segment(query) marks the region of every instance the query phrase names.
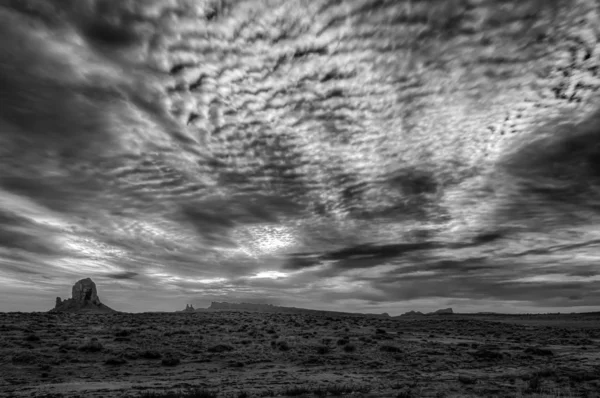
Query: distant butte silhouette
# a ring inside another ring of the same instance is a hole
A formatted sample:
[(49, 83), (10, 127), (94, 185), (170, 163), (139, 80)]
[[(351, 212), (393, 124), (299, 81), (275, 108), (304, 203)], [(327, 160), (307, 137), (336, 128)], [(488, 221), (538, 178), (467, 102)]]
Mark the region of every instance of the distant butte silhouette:
[(439, 309), (433, 312), (425, 313), (423, 313), (419, 311), (410, 311), (400, 315), (394, 318), (401, 317), (423, 316), (430, 315), (450, 315), (454, 314), (453, 309), (451, 308), (447, 308), (445, 309)]
[(258, 312), (281, 313), (328, 315), (339, 315), (359, 317), (377, 317), (390, 318), (389, 314), (385, 313), (380, 314), (360, 313), (333, 311), (309, 309), (294, 307), (277, 306), (272, 304), (252, 303), (240, 303), (218, 302), (211, 302), (211, 304), (207, 310), (250, 311)]
[(55, 306), (56, 307), (49, 312), (91, 313), (115, 313), (118, 312), (101, 303), (97, 293), (97, 289), (95, 283), (89, 278), (84, 278), (75, 283), (72, 289), (72, 297), (63, 301), (60, 297), (57, 297)]

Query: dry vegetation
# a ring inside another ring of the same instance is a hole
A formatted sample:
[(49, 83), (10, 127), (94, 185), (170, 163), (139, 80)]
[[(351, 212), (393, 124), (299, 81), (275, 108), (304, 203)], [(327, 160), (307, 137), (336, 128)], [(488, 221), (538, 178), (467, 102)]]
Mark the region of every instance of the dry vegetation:
[(395, 319), (240, 312), (224, 312), (123, 314), (97, 315), (0, 313), (0, 396), (69, 397), (230, 397), (234, 398), (274, 396), (439, 397), (600, 397), (600, 316), (562, 315), (504, 317), (460, 315), (411, 319)]

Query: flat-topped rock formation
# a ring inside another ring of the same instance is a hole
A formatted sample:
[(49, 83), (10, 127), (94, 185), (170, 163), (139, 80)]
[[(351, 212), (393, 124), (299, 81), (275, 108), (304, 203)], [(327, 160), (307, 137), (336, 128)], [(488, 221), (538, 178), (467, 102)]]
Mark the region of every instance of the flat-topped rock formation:
[(453, 309), (451, 308), (447, 308), (445, 309), (439, 309), (433, 312), (425, 313), (423, 313), (419, 311), (410, 311), (405, 313), (398, 316), (396, 317), (404, 317), (419, 316), (440, 315), (447, 315), (454, 314)]
[(440, 309), (435, 311), (429, 314), (433, 314), (444, 315), (453, 314), (453, 312), (452, 308), (448, 308), (444, 309)]
[(55, 307), (49, 312), (64, 312), (87, 313), (107, 313), (118, 312), (103, 304), (102, 304), (97, 293), (97, 289), (95, 283), (89, 278), (85, 278), (75, 283), (72, 289), (72, 297), (63, 301), (59, 296), (56, 299)]
[(211, 302), (211, 304), (208, 308), (208, 310), (222, 310), (245, 311), (250, 311), (276, 313), (308, 314), (319, 315), (337, 315), (363, 317), (382, 317), (386, 318), (390, 317), (388, 313), (378, 314), (354, 313), (331, 311), (317, 310), (293, 307), (276, 306), (271, 304), (241, 303), (215, 302)]

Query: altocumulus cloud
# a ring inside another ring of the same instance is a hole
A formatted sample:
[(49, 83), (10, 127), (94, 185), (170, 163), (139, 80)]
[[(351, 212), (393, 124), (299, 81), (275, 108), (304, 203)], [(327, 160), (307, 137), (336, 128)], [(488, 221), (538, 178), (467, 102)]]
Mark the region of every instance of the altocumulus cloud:
[(555, 311), (564, 308), (597, 310), (600, 302), (598, 209), (600, 145), (597, 58), (590, 55), (599, 11), (592, 1), (514, 1), (504, 7), (493, 1), (344, 1), (163, 1), (71, 0), (56, 2), (25, 0), (0, 3), (0, 304), (0, 310), (45, 310), (79, 278), (93, 277), (108, 305), (126, 311), (173, 310), (188, 302), (203, 306), (212, 300), (250, 301), (318, 308), (398, 313), (411, 309), (428, 310), (453, 305), (460, 311)]

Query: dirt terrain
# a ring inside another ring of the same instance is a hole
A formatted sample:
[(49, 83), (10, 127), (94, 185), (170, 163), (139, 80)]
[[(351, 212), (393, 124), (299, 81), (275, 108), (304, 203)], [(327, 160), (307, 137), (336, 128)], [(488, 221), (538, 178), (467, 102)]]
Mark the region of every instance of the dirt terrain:
[(600, 397), (600, 315), (511, 316), (469, 315), (433, 316), (408, 319), (390, 319), (216, 311), (212, 312), (84, 315), (80, 314), (0, 313), (0, 396), (92, 397), (135, 396), (194, 386), (209, 389), (220, 397), (285, 396), (440, 397), (518, 397), (523, 396)]

